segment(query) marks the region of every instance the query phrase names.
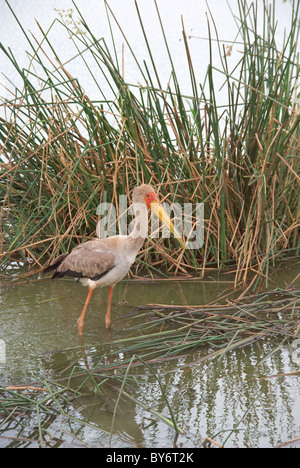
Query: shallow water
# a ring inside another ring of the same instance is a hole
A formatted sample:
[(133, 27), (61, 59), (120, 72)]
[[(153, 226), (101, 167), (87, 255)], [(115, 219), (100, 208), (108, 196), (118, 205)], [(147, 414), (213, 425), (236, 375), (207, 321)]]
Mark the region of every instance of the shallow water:
[[(195, 447), (199, 447), (207, 436), (228, 447), (272, 447), (300, 436), (300, 412), (299, 375), (275, 377), (270, 376), (299, 370), (300, 363), (293, 360), (288, 343), (276, 350), (277, 343), (268, 339), (228, 352), (221, 358), (200, 362), (201, 357), (209, 353), (209, 349), (197, 349), (187, 355), (153, 365), (154, 374), (143, 365), (133, 366), (128, 374), (130, 396), (142, 402), (143, 406), (122, 395), (117, 404), (118, 390), (109, 380), (101, 385), (101, 393), (95, 394), (93, 385), (85, 384), (81, 396), (70, 399), (68, 410), (75, 417), (96, 427), (85, 426), (61, 417), (44, 419), (45, 426), (59, 446), (94, 446), (107, 447), (112, 432), (111, 447)], [(204, 304), (230, 294), (232, 278), (230, 274), (218, 275), (208, 273), (203, 281), (152, 281), (147, 282), (125, 281), (116, 286), (113, 298), (112, 327), (110, 331), (105, 330), (104, 319), (106, 308), (107, 290), (97, 290), (92, 298), (85, 321), (84, 346), (79, 347), (77, 321), (88, 291), (71, 280), (46, 280), (35, 277), (14, 286), (2, 287), (0, 291), (1, 323), (0, 338), (6, 343), (6, 362), (0, 363), (0, 386), (30, 384), (38, 378), (55, 382), (64, 375), (69, 375), (76, 364), (93, 368), (99, 360), (118, 364), (125, 359), (124, 342), (119, 353), (109, 356), (110, 350), (118, 350), (116, 342), (135, 335), (135, 326), (140, 325), (142, 318), (137, 314), (136, 306), (151, 303), (194, 305)], [(0, 425), (0, 447), (15, 446), (37, 446), (36, 442), (15, 441), (14, 437), (35, 439), (36, 419), (23, 419), (21, 431), (19, 425)], [(299, 260), (282, 265), (271, 276), (270, 288), (283, 287), (291, 282), (300, 271)], [(185, 431), (176, 438), (175, 430), (149, 411), (149, 407), (170, 420), (167, 398), (177, 424)], [(8, 279), (19, 273), (19, 266), (12, 267), (2, 272)], [(150, 321), (153, 311), (144, 312)], [(159, 376), (161, 387), (155, 376)], [(299, 278), (295, 286), (300, 286)]]

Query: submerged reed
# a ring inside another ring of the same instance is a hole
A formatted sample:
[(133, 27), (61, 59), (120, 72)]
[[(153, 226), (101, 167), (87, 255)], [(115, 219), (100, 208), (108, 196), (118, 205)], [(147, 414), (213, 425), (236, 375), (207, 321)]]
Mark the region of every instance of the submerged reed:
[[(300, 247), (299, 230), (300, 197), (299, 120), (299, 64), (297, 48), (299, 29), (299, 2), (294, 2), (290, 28), (280, 49), (275, 42), (276, 23), (274, 10), (265, 3), (263, 29), (259, 34), (257, 25), (258, 13), (255, 5), (239, 0), (239, 49), (244, 44), (240, 61), (234, 70), (230, 71), (225, 50), (217, 35), (222, 69), (215, 68), (212, 53), (204, 84), (198, 85), (184, 27), (183, 36), (190, 73), (193, 95), (188, 97), (182, 95), (170, 54), (172, 77), (168, 89), (161, 89), (154, 57), (150, 53), (152, 73), (147, 63), (138, 64), (144, 80), (138, 88), (125, 82), (117, 59), (104, 40), (97, 40), (75, 4), (81, 23), (75, 35), (72, 26), (61, 19), (56, 20), (46, 33), (40, 28), (42, 40), (27, 37), (31, 49), (29, 69), (20, 69), (11, 51), (0, 44), (1, 53), (7, 56), (23, 81), (22, 89), (15, 88), (12, 98), (1, 105), (6, 117), (0, 119), (0, 220), (1, 264), (5, 263), (15, 256), (20, 256), (34, 266), (41, 266), (52, 256), (67, 251), (78, 243), (95, 235), (97, 205), (103, 201), (116, 203), (118, 194), (129, 194), (134, 186), (142, 181), (159, 187), (162, 197), (170, 193), (169, 202), (190, 203), (203, 202), (205, 209), (205, 243), (201, 249), (178, 255), (178, 246), (172, 239), (164, 241), (166, 249), (149, 241), (139, 256), (135, 268), (136, 275), (144, 267), (154, 274), (159, 270), (169, 273), (193, 274), (198, 271), (204, 273), (206, 266), (236, 265), (236, 284), (246, 280), (249, 272), (257, 274), (256, 278), (267, 278), (270, 264), (283, 253), (298, 255)], [(68, 32), (87, 71), (96, 82), (95, 70), (106, 78), (113, 98), (106, 98), (99, 87), (99, 101), (91, 101), (79, 82), (60, 61), (58, 52), (53, 49), (49, 36), (55, 26)], [(214, 75), (221, 73), (228, 91), (228, 106), (220, 110), (215, 96)], [(106, 2), (109, 21), (117, 20)], [(209, 18), (209, 33), (213, 28), (213, 19)], [(163, 23), (157, 10), (163, 33)], [(212, 51), (212, 38), (208, 45)], [(165, 45), (169, 51), (165, 35)]]
[[(264, 353), (257, 366), (262, 364), (281, 348), (287, 348), (299, 336), (300, 304), (300, 290), (293, 288), (279, 289), (220, 304), (201, 306), (148, 305), (139, 307), (123, 320), (130, 321), (130, 333), (126, 338), (88, 345), (81, 344), (76, 348), (64, 349), (65, 364), (54, 371), (52, 377), (43, 377), (41, 372), (31, 377), (33, 383), (14, 387), (0, 387), (0, 436), (7, 437), (8, 430), (13, 431), (11, 446), (30, 446), (34, 443), (40, 446), (59, 446), (65, 444), (66, 434), (60, 432), (66, 425), (70, 426), (70, 435), (84, 444), (79, 438), (81, 433), (80, 428), (87, 426), (100, 433), (102, 445), (113, 445), (114, 423), (118, 413), (125, 421), (121, 400), (128, 407), (133, 406), (141, 409), (174, 430), (175, 437), (186, 432), (184, 421), (172, 406), (173, 400), (165, 379), (167, 374), (181, 372), (212, 361), (224, 359), (234, 351), (255, 342), (270, 343), (269, 351)], [(89, 402), (111, 415), (110, 431), (103, 425), (92, 424), (84, 411)], [(156, 399), (149, 398), (147, 391), (149, 385), (157, 387)], [(38, 421), (36, 425), (28, 424), (28, 418)], [(159, 393), (164, 405), (156, 404)], [(59, 416), (59, 426), (54, 423)], [(118, 438), (123, 437), (118, 429)], [(225, 433), (224, 445), (228, 438)], [(175, 362), (168, 367), (167, 362)], [(291, 373), (297, 375), (299, 370)]]

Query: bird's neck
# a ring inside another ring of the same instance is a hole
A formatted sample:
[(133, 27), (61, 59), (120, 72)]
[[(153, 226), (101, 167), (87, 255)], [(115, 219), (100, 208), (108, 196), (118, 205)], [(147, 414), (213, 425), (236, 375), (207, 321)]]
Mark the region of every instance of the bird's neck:
[(131, 244), (134, 249), (138, 252), (142, 246), (146, 237), (148, 236), (148, 212), (147, 208), (144, 204), (134, 203), (133, 206), (135, 217), (134, 221), (133, 228), (129, 236), (131, 240)]

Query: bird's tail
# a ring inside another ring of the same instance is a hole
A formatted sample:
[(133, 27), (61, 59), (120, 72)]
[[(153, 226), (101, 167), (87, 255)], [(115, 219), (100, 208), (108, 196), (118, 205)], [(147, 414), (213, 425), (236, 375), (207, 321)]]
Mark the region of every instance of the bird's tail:
[(66, 254), (62, 254), (57, 257), (52, 261), (50, 265), (46, 267), (43, 271), (43, 274), (45, 274), (51, 271), (55, 271), (66, 257), (70, 254), (67, 253)]

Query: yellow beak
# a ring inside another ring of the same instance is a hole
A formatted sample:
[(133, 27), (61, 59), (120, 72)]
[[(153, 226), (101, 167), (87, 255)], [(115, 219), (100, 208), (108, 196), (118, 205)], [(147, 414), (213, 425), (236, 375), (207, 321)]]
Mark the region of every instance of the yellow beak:
[(150, 206), (151, 206), (151, 211), (156, 214), (159, 219), (168, 227), (170, 231), (178, 241), (183, 248), (184, 249), (186, 248), (185, 244), (181, 236), (175, 227), (166, 211), (165, 210), (159, 202), (155, 201), (153, 201)]

